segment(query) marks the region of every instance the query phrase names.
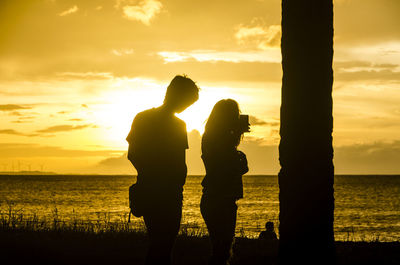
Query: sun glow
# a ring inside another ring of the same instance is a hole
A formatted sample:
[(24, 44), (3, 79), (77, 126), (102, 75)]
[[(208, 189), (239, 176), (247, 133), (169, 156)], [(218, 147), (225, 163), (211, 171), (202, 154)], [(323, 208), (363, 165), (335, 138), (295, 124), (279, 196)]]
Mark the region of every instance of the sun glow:
[(129, 132), (134, 116), (139, 112), (152, 107), (162, 104), (164, 93), (164, 89), (161, 85), (151, 81), (137, 78), (133, 79), (119, 79), (114, 82), (110, 90), (104, 92), (100, 99), (101, 103), (97, 104), (94, 110), (95, 122), (103, 129), (102, 136), (103, 140), (110, 143), (113, 147), (126, 147), (127, 144), (125, 140), (126, 137)]
[(232, 93), (230, 88), (226, 87), (202, 87), (199, 96), (199, 100), (183, 112), (177, 116), (186, 122), (188, 132), (194, 130), (198, 130), (202, 134), (204, 130), (205, 123), (215, 103), (222, 99), (229, 98), (239, 100), (239, 95)]
[[(97, 104), (94, 108), (95, 123), (104, 129), (102, 137), (106, 141), (116, 147), (126, 147), (125, 138), (130, 129), (133, 118), (139, 112), (150, 108), (159, 106), (162, 104), (165, 93), (165, 86), (152, 81), (140, 80), (119, 80), (114, 83), (112, 91), (105, 92), (102, 98), (102, 103)], [(187, 131), (197, 130), (203, 134), (205, 122), (209, 115), (215, 103), (222, 99), (227, 98), (240, 99), (239, 95), (232, 93), (230, 87), (202, 87), (199, 94), (199, 100), (183, 112), (176, 115), (186, 122), (187, 127)]]

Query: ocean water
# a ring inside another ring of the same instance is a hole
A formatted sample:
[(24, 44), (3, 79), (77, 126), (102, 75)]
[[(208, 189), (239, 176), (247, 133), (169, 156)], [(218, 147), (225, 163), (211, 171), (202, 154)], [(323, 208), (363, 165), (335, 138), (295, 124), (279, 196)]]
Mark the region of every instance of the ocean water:
[[(42, 175), (28, 176), (22, 175), (0, 176), (0, 209), (3, 214), (11, 207), (27, 216), (35, 214), (41, 218), (47, 218), (51, 220), (56, 215), (61, 219), (68, 221), (75, 219), (95, 221), (101, 218), (108, 218), (112, 221), (125, 221), (129, 211), (128, 204), (128, 187), (135, 182), (135, 177), (129, 176), (69, 175)], [(358, 241), (363, 240), (400, 241), (400, 176), (374, 176), (370, 175), (356, 176), (335, 176), (335, 218), (334, 227), (336, 240), (351, 240)], [(278, 229), (279, 205), (279, 193), (278, 180), (276, 176), (244, 176), (244, 198), (238, 201), (237, 235), (244, 235), (255, 238), (263, 228), (266, 221), (274, 221)], [(184, 187), (184, 197), (182, 227), (206, 231), (204, 222), (201, 216), (199, 206), (201, 194), (201, 184), (202, 176), (189, 176)], [(133, 223), (142, 223), (142, 218), (134, 218)]]

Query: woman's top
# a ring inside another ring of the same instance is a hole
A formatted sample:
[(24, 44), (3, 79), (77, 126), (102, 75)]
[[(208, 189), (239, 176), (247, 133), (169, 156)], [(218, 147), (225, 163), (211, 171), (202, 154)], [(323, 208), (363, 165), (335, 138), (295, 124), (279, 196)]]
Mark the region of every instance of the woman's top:
[[(205, 134), (202, 139), (202, 159), (204, 163), (206, 171), (206, 174), (202, 182), (203, 190), (203, 194), (210, 197), (226, 197), (236, 199), (243, 198), (243, 192), (242, 175), (248, 172), (247, 160), (245, 154), (237, 149), (230, 141), (225, 138), (217, 137), (211, 137)], [(217, 141), (214, 139), (223, 139), (223, 141)]]

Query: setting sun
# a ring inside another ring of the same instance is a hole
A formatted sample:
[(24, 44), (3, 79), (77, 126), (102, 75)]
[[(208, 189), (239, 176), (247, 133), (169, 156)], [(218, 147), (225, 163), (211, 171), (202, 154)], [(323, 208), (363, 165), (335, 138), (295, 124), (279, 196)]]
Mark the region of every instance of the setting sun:
[[(163, 102), (166, 88), (168, 84), (163, 84), (152, 80), (138, 79), (130, 80), (126, 79), (124, 80), (117, 80), (111, 84), (112, 90), (104, 93), (98, 98), (98, 103), (93, 105), (91, 112), (93, 113), (95, 123), (102, 128), (108, 129), (106, 134), (100, 136), (115, 144), (114, 148), (120, 148), (126, 146), (125, 138), (130, 129), (131, 124), (134, 117), (137, 113), (147, 109), (160, 106)], [(209, 87), (205, 86), (200, 88), (198, 101), (181, 113), (176, 115), (186, 122), (188, 132), (195, 130), (203, 133), (206, 120), (216, 102), (222, 99), (229, 98), (236, 99), (239, 103), (242, 96), (234, 93), (232, 88), (226, 87)]]

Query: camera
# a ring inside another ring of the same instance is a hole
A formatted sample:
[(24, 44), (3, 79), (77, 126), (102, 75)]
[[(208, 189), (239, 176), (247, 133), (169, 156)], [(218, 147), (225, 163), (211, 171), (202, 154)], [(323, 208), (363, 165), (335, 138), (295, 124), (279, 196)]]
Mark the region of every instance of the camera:
[(240, 115), (239, 118), (239, 130), (244, 133), (245, 132), (250, 132), (249, 115)]

